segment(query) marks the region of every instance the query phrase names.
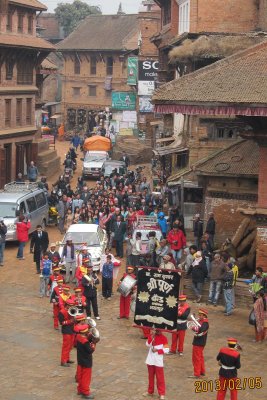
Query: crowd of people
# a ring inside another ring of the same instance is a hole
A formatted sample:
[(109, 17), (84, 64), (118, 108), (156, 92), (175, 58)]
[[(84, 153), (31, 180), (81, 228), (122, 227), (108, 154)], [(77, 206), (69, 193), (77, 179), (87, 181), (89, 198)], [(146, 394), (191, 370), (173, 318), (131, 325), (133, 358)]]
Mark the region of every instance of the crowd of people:
[[(194, 303), (201, 303), (204, 282), (209, 282), (209, 293), (207, 305), (217, 306), (222, 290), (225, 302), (225, 316), (231, 316), (235, 307), (235, 288), (238, 276), (238, 265), (235, 259), (225, 252), (215, 252), (216, 223), (212, 211), (205, 227), (199, 213), (195, 215), (193, 228), (194, 244), (187, 240), (183, 217), (177, 208), (168, 209), (162, 196), (153, 193), (147, 177), (130, 171), (122, 177), (115, 169), (110, 177), (101, 176), (93, 188), (80, 178), (75, 189), (60, 176), (48, 197), (50, 207), (55, 207), (58, 213), (58, 229), (62, 235), (73, 224), (96, 224), (106, 231), (108, 236), (107, 247), (102, 257), (99, 271), (94, 270), (91, 256), (86, 245), (75, 246), (69, 236), (60, 255), (55, 242), (50, 244), (47, 232), (38, 225), (31, 236), (30, 249), (33, 254), (37, 274), (41, 274), (40, 283), (40, 297), (48, 297), (53, 307), (53, 326), (56, 331), (61, 326), (63, 339), (60, 365), (67, 368), (74, 362), (69, 358), (72, 347), (77, 346), (77, 365), (76, 376), (78, 393), (84, 398), (94, 399), (90, 389), (92, 358), (99, 336), (92, 318), (100, 320), (97, 288), (101, 281), (103, 299), (110, 300), (113, 292), (114, 270), (126, 255), (126, 267), (119, 284), (129, 275), (136, 280), (137, 266), (144, 265), (157, 267), (161, 270), (174, 270), (192, 279), (192, 289), (195, 295)], [(180, 293), (178, 301), (177, 330), (172, 333), (170, 349), (167, 339), (159, 330), (142, 329), (149, 351), (147, 359), (149, 384), (144, 396), (154, 395), (154, 378), (156, 378), (160, 399), (164, 399), (166, 391), (163, 368), (163, 354), (183, 356), (185, 335), (190, 312), (190, 307), (184, 294)], [(266, 302), (267, 280), (261, 267), (257, 267), (255, 275), (249, 283), (253, 289), (255, 322), (255, 341), (262, 341), (267, 339), (267, 319)], [(208, 317), (208, 310), (200, 306), (197, 324), (193, 327), (194, 333), (192, 359), (194, 371), (192, 378), (199, 379), (205, 376), (204, 352), (209, 328)], [(224, 399), (227, 387), (224, 382), (237, 378), (237, 370), (240, 366), (240, 355), (235, 349), (237, 339), (229, 338), (227, 347), (220, 350), (217, 359), (221, 363), (220, 376), (221, 387), (218, 391), (218, 400)], [(153, 230), (148, 233), (146, 255), (142, 243), (142, 236), (140, 231), (135, 232), (136, 222), (142, 216), (154, 217), (163, 237), (159, 241)], [(19, 261), (24, 259), (24, 247), (29, 238), (30, 221), (24, 216), (20, 214), (17, 225), (17, 235), (19, 243), (17, 257)], [(129, 319), (132, 296), (135, 288), (126, 296), (120, 295), (120, 310), (119, 319)], [(6, 228), (4, 223), (0, 220), (0, 265), (3, 265), (3, 257)], [(237, 388), (231, 388), (233, 399), (237, 399)], [(64, 265), (66, 275), (60, 274)], [(111, 253), (115, 247), (115, 256)]]

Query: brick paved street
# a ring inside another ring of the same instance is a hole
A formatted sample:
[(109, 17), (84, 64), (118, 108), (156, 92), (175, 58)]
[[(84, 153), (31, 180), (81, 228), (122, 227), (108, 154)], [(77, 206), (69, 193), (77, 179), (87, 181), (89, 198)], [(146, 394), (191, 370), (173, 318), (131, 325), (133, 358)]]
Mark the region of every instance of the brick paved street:
[[(78, 399), (74, 378), (76, 363), (69, 368), (60, 368), (61, 334), (53, 330), (51, 307), (47, 299), (38, 297), (39, 281), (28, 245), (26, 247), (26, 260), (17, 262), (15, 255), (17, 248), (15, 244), (8, 244), (5, 253), (5, 266), (0, 269), (0, 302), (1, 306), (0, 343), (1, 354), (0, 373), (1, 400), (66, 400)], [(140, 400), (147, 387), (147, 374), (145, 360), (147, 352), (144, 340), (140, 340), (140, 331), (132, 327), (132, 320), (117, 320), (119, 297), (115, 290), (111, 302), (104, 301), (99, 297), (100, 314), (102, 318), (98, 325), (101, 335), (101, 340), (94, 354), (94, 361), (92, 381), (92, 390), (97, 400)], [(243, 347), (241, 358), (242, 367), (239, 374), (239, 378), (262, 377), (263, 390), (243, 390), (239, 392), (239, 400), (263, 400), (267, 398), (266, 344), (253, 344), (253, 328), (248, 325), (249, 310), (236, 310), (232, 317), (226, 318), (223, 314), (223, 307), (216, 308), (209, 307), (210, 330), (205, 355), (207, 371), (207, 380), (217, 380), (218, 367), (215, 358), (220, 347), (225, 345), (227, 336), (236, 336)], [(209, 400), (216, 399), (216, 392), (195, 394), (194, 381), (186, 378), (192, 373), (191, 358), (191, 349), (192, 335), (187, 332), (184, 357), (172, 356), (165, 356), (165, 370), (167, 385), (167, 400), (190, 399)], [(61, 236), (55, 227), (48, 228), (50, 241), (59, 240)], [(60, 151), (63, 155), (65, 144), (60, 144)], [(72, 359), (76, 360), (75, 350), (72, 351)], [(197, 308), (193, 305), (193, 312)]]

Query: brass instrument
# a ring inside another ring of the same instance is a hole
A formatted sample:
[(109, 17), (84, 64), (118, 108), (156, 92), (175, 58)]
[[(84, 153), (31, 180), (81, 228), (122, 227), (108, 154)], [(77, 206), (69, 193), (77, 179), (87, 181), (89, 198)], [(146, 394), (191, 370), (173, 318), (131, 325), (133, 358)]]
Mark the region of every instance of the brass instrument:
[(198, 319), (195, 318), (193, 314), (190, 315), (190, 319), (191, 320), (187, 321), (187, 328), (195, 335), (197, 334), (196, 330), (200, 327), (201, 327), (200, 322), (199, 324)]
[(89, 336), (91, 340), (94, 344), (98, 343), (100, 340), (100, 334), (97, 328), (93, 327), (95, 328), (90, 328), (89, 331)]
[(74, 306), (73, 306), (68, 309), (68, 313), (71, 317), (75, 317), (80, 314), (81, 314), (81, 313), (78, 307)]
[(97, 324), (95, 320), (90, 317), (88, 317), (86, 318), (86, 322), (90, 327), (91, 328), (96, 328)]
[(93, 283), (93, 280), (89, 275), (85, 274), (83, 276), (90, 284)]

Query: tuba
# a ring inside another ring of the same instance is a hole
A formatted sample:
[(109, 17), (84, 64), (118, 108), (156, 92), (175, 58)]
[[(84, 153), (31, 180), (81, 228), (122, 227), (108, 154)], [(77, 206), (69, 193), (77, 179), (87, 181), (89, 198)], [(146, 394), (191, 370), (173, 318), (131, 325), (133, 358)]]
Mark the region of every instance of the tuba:
[(193, 314), (191, 314), (190, 317), (191, 321), (190, 319), (187, 323), (187, 327), (194, 335), (196, 334), (196, 330), (201, 326), (198, 321), (199, 320), (195, 318)]
[(80, 312), (78, 308), (79, 307), (73, 306), (68, 309), (68, 313), (71, 317), (75, 317), (80, 314)]

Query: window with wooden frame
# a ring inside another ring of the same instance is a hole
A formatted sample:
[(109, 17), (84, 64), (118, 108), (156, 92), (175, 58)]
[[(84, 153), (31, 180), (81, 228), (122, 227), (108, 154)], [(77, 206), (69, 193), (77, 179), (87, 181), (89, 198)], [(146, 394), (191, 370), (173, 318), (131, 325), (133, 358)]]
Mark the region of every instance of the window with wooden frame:
[(90, 91), (88, 93), (90, 97), (95, 97), (97, 94), (97, 86), (93, 85), (90, 85), (88, 90)]
[(6, 80), (11, 80), (13, 79), (13, 75), (14, 63), (12, 60), (7, 60), (5, 66), (6, 64)]
[(163, 27), (171, 22), (171, 0), (167, 0), (163, 3), (162, 12), (162, 21)]
[(90, 74), (92, 75), (96, 75), (97, 71), (97, 61), (96, 56), (91, 56), (90, 59)]
[(26, 123), (27, 125), (31, 125), (32, 123), (32, 98), (27, 98), (26, 101)]
[(181, 34), (185, 32), (189, 32), (190, 26), (190, 0), (179, 0), (179, 34)]
[(22, 99), (16, 99), (16, 124), (17, 126), (21, 126), (22, 122)]
[(7, 14), (6, 26), (6, 30), (9, 32), (12, 32), (13, 19), (13, 15), (12, 11), (9, 10)]
[(33, 68), (32, 61), (28, 59), (29, 60), (20, 60), (17, 64), (17, 83), (20, 84), (25, 85), (34, 83), (33, 82)]
[(113, 65), (114, 63), (113, 58), (112, 56), (108, 56), (106, 62), (106, 74), (109, 76), (113, 75)]
[(80, 89), (82, 88), (78, 87), (74, 87), (72, 88), (73, 90), (73, 96), (80, 96)]
[(33, 32), (33, 16), (34, 15), (30, 14), (28, 16), (28, 34), (32, 34)]
[(5, 127), (10, 127), (11, 125), (11, 99), (6, 99), (5, 102)]
[(18, 16), (18, 24), (17, 29), (19, 33), (22, 33), (23, 31), (24, 15), (21, 13), (19, 13)]
[(76, 75), (80, 75), (80, 61), (78, 57), (76, 56), (75, 55), (74, 64), (74, 74)]

